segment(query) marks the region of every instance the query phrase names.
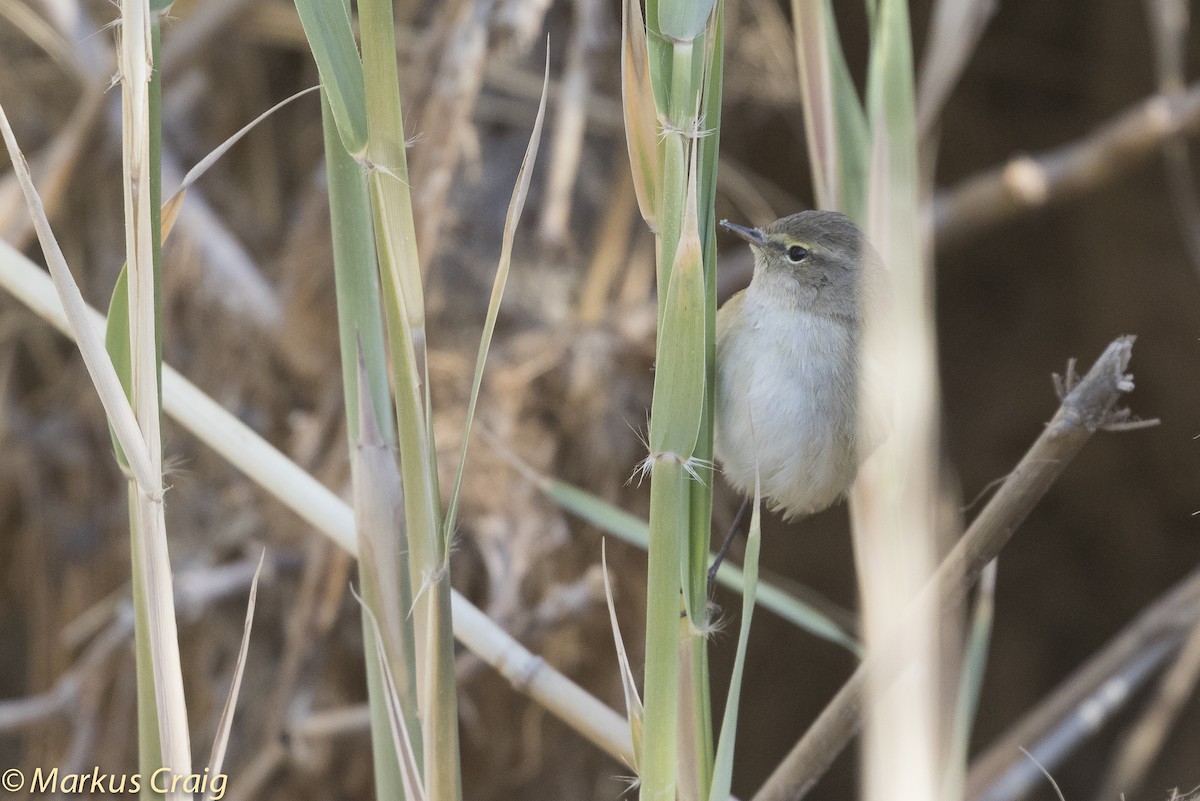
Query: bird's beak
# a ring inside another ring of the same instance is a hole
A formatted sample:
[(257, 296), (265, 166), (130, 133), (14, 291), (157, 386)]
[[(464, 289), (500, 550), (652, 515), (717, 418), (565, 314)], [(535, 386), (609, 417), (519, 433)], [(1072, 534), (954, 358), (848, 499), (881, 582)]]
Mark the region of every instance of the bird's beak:
[(751, 228), (736, 224), (726, 220), (721, 220), (720, 225), (731, 232), (754, 246), (761, 247), (767, 245), (767, 239), (764, 233), (758, 228)]

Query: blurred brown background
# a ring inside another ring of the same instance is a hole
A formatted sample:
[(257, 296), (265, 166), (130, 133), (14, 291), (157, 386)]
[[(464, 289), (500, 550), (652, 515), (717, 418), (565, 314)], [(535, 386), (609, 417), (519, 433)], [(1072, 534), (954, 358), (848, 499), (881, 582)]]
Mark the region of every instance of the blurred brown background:
[[(442, 470), (452, 469), (508, 195), (536, 107), (545, 34), (550, 33), (552, 75), (566, 80), (551, 114), (483, 395), (481, 423), (534, 467), (644, 512), (646, 488), (624, 484), (640, 455), (652, 368), (652, 256), (629, 189), (617, 91), (619, 5), (595, 0), (462, 0), (397, 6), (406, 113), (430, 299), (430, 367)], [(1000, 559), (996, 627), (974, 744), (983, 749), (1200, 560), (1197, 526), (1200, 264), (1190, 260), (1157, 154), (1093, 191), (936, 248), (946, 454), (967, 501), (1011, 469), (1057, 405), (1049, 377), (1075, 355), (1088, 364), (1116, 334), (1135, 333), (1133, 410), (1163, 423), (1150, 431), (1098, 435), (1023, 525)], [(122, 628), (129, 569), (124, 493), (97, 401), (73, 346), (6, 295), (0, 299), (0, 700), (0, 765), (130, 768), (135, 758), (132, 661)], [(250, 569), (265, 543), (269, 557), (228, 768), (238, 798), (368, 798), (370, 746), (355, 707), (365, 696), (352, 567), (338, 551), (174, 425), (167, 425), (171, 557), (184, 592), (181, 633), (195, 750), (205, 755), (235, 660)], [(317, 101), (308, 96), (266, 121), (202, 180), (165, 254), (165, 358), (322, 480), (344, 492), (347, 476)], [(1001, 2), (942, 117), (936, 186), (945, 189), (1022, 151), (1035, 153), (1079, 140), (1155, 90), (1154, 45), (1142, 2)], [(616, 707), (621, 697), (598, 573), (600, 535), (556, 510), (481, 440), (472, 445), (453, 583), (544, 658)], [(52, 221), (88, 300), (103, 309), (122, 259), (117, 91), (99, 92), (111, 73), (111, 5), (89, 1), (55, 61), (10, 14), (0, 18), (0, 98), (47, 191)], [(178, 2), (164, 34), (164, 136), (168, 159), (183, 170), (275, 101), (317, 80), (291, 5), (270, 0)], [(757, 224), (812, 203), (786, 8), (769, 0), (730, 2), (719, 214)], [(465, 654), (459, 663), (468, 798), (616, 798), (630, 770), (614, 763)], [(733, 790), (748, 798), (851, 672), (849, 655), (765, 613), (755, 617)], [(844, 507), (787, 528), (774, 520), (763, 547), (768, 570), (852, 608), (855, 591)], [(1200, 784), (1200, 706), (1193, 699), (1149, 775), (1145, 798)], [(1091, 796), (1128, 712), (1053, 772), (1068, 800)], [(626, 642), (640, 642), (643, 554), (609, 542)], [(8, 173), (0, 187), (0, 223), (7, 239), (40, 259)], [(866, 50), (861, 3), (839, 3), (848, 57), (860, 78)], [(846, 798), (856, 780), (850, 751), (810, 797)], [(716, 686), (724, 686), (735, 637), (727, 631), (715, 640)], [(721, 241), (726, 276), (744, 275), (746, 260), (737, 242)], [(928, 2), (913, 5), (918, 54), (928, 22)], [(1195, 76), (1200, 37), (1190, 36), (1187, 76)], [(721, 529), (737, 501), (723, 492), (717, 516)], [(44, 19), (74, 6), (32, 3)], [(454, 176), (444, 199), (434, 190), (443, 176)], [(44, 700), (33, 712), (7, 699)]]

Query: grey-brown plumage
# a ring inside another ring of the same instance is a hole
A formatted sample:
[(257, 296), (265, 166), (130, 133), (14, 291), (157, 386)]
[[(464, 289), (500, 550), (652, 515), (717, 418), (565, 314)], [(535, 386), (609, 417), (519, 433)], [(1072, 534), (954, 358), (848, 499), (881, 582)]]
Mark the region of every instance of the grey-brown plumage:
[(787, 518), (819, 511), (837, 501), (852, 485), (860, 460), (857, 408), (860, 335), (868, 282), (864, 277), (878, 261), (859, 228), (845, 215), (826, 211), (805, 211), (786, 217), (757, 230), (722, 221), (722, 225), (750, 243), (755, 257), (754, 275), (749, 287), (728, 300), (717, 313), (717, 360), (715, 454), (729, 483), (750, 497), (754, 492), (756, 466), (764, 499)]

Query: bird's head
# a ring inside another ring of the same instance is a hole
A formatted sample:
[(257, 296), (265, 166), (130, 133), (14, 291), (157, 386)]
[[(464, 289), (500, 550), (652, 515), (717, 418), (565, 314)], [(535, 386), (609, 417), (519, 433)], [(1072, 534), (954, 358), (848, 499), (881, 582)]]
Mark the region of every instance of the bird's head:
[(858, 317), (861, 313), (865, 263), (873, 264), (877, 258), (858, 226), (846, 216), (837, 212), (811, 210), (789, 215), (761, 228), (749, 228), (722, 219), (721, 225), (750, 244), (755, 256), (754, 290), (796, 305), (804, 310), (838, 316)]

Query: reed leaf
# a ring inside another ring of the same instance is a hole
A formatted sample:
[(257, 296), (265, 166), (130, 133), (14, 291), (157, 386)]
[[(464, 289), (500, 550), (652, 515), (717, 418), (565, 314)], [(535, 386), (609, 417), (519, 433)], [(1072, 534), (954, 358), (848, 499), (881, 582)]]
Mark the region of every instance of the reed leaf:
[(640, 698), (618, 622), (606, 558), (606, 549), (602, 540), (602, 564), (606, 602), (616, 650), (631, 738), (633, 746), (633, 760), (631, 766), (635, 771), (639, 771), (640, 755), (642, 747), (644, 726), (644, 707)]
[[(531, 480), (548, 497), (567, 511), (628, 543), (644, 549), (648, 548), (649, 528), (645, 521), (578, 487), (530, 472)], [(859, 658), (863, 655), (861, 646), (853, 635), (818, 609), (791, 595), (787, 591), (764, 580), (759, 580), (755, 603), (797, 627), (846, 649)], [(726, 559), (717, 570), (716, 582), (739, 594), (744, 594), (746, 581), (743, 571)], [(714, 555), (708, 552), (706, 564), (710, 563)]]
[[(209, 776), (215, 777), (222, 774), (225, 757), (231, 732), (234, 713), (239, 695), (251, 637), (258, 585), (265, 559), (266, 550), (264, 548), (252, 579), (243, 628), (243, 633), (234, 670), (233, 680), (218, 722), (208, 765)], [(206, 795), (207, 801), (220, 801), (212, 789)]]
[(971, 732), (975, 721), (989, 654), (995, 607), (995, 591), (998, 560), (994, 559), (983, 570), (976, 592), (975, 603), (968, 629), (964, 658), (953, 711), (942, 797), (946, 801), (963, 797)]
[(344, 147), (352, 156), (361, 157), (365, 148), (367, 137), (367, 106), (362, 62), (355, 45), (348, 5), (332, 0), (296, 0), (296, 8), (318, 68)]
[(758, 581), (758, 565), (761, 546), (761, 489), (756, 475), (755, 495), (744, 560), (745, 582), (742, 599), (741, 619), (737, 646), (715, 759), (709, 801), (726, 801), (730, 798), (734, 752), (743, 675), (751, 623), (756, 597)]
[(161, 206), (160, 243), (165, 243), (182, 207), (188, 189), (197, 181), (223, 156), (248, 133), (273, 114), (297, 99), (320, 89), (320, 85), (299, 91), (277, 103), (240, 129), (215, 148), (187, 172), (176, 192)]
[(622, 102), (627, 144), (636, 197), (641, 215), (652, 231), (657, 230), (661, 200), (661, 169), (658, 144), (659, 129), (646, 38), (646, 29), (642, 17), (640, 0), (622, 0), (622, 65), (621, 82)]
[(362, 597), (355, 595), (364, 610), (364, 620), (368, 627), (368, 634), (375, 647), (369, 650), (376, 660), (375, 668), (384, 680), (384, 694), (387, 702), (388, 718), (387, 722), (402, 779), (403, 797), (409, 801), (426, 801), (427, 797), (421, 774), (421, 763), (413, 744), (420, 730), (411, 727), (411, 722), (403, 709), (400, 696), (384, 656), (386, 648), (376, 617)]
[(682, 232), (667, 290), (656, 350), (660, 355), (656, 368), (652, 404), (653, 412), (649, 438), (652, 458), (668, 454), (684, 463), (689, 461), (695, 449), (705, 399), (705, 324), (704, 305), (705, 295), (703, 261), (695, 203), (696, 197), (695, 172), (689, 183)]

